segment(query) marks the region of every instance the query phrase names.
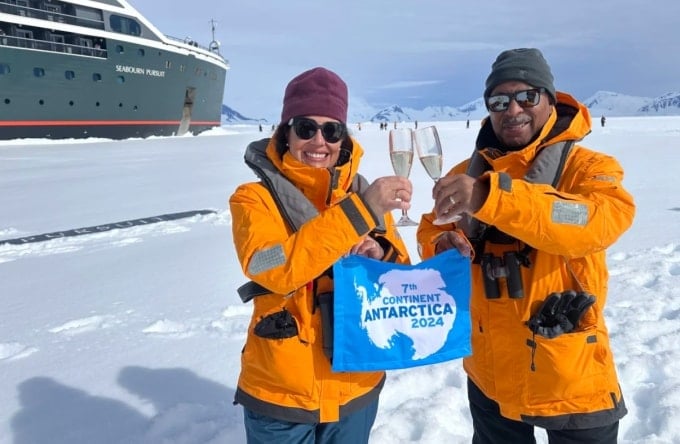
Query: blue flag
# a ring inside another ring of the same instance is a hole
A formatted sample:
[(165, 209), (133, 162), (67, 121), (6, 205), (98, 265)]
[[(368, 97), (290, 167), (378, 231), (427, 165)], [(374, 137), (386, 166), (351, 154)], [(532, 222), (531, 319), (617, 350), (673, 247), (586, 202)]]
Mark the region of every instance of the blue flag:
[(334, 371), (359, 371), (400, 369), (442, 362), (463, 357), (471, 353), (470, 338), (471, 323), (469, 309), (470, 287), (470, 259), (464, 257), (454, 248), (415, 265), (406, 265), (380, 261), (356, 255), (347, 256), (334, 264), (334, 331), (332, 367)]

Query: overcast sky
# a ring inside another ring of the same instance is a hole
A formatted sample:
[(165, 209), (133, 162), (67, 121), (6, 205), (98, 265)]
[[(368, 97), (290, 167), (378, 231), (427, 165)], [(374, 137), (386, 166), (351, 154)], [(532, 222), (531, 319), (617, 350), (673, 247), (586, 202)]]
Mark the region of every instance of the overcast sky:
[(206, 46), (210, 39), (210, 19), (217, 21), (216, 36), (231, 67), (227, 75), (224, 103), (251, 118), (279, 113), (285, 84), (295, 75), (313, 66), (325, 66), (337, 72), (349, 85), (351, 99), (357, 106), (362, 100), (375, 108), (395, 104), (420, 109), (430, 105), (458, 106), (481, 97), (485, 79), (497, 54), (504, 49), (519, 47), (539, 47), (552, 67), (557, 89), (570, 92), (583, 101), (600, 89), (638, 96), (655, 97), (680, 90), (680, 31), (676, 22), (680, 14), (680, 2), (672, 0), (650, 2), (623, 0), (573, 0), (567, 3), (521, 0), (477, 0), (464, 2), (447, 0), (243, 0), (226, 2), (222, 0), (129, 0), (134, 6), (165, 34), (181, 38), (190, 36)]

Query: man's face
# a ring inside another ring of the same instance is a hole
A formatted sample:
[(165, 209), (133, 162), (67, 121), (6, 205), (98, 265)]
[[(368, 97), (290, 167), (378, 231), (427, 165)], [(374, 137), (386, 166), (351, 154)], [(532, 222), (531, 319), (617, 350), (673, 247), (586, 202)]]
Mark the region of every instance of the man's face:
[[(515, 98), (511, 99), (507, 109), (503, 111), (489, 111), (490, 119), (493, 130), (497, 137), (507, 148), (522, 148), (528, 144), (546, 123), (552, 110), (548, 93), (540, 92), (539, 102), (534, 106), (521, 107)], [(509, 93), (512, 98), (518, 92), (537, 89), (531, 85), (517, 81), (508, 81), (497, 86), (490, 92), (489, 101), (496, 95)], [(532, 97), (530, 92), (527, 97)]]

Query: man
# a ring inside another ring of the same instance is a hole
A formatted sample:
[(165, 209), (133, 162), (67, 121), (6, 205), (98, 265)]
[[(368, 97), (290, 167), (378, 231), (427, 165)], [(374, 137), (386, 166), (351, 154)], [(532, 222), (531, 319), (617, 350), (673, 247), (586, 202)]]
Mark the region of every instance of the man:
[[(551, 69), (538, 49), (505, 50), (497, 58), (486, 81), (484, 96), (489, 115), (482, 123), (472, 157), (453, 168), (433, 189), (434, 212), (423, 215), (417, 234), (419, 251), (423, 259), (453, 247), (472, 256), (472, 355), (463, 360), (468, 377), (468, 394), (474, 430), (473, 444), (534, 443), (534, 426), (546, 429), (550, 443), (617, 443), (618, 422), (627, 412), (617, 377), (603, 312), (607, 296), (606, 251), (632, 223), (635, 210), (633, 198), (622, 186), (623, 171), (616, 159), (575, 144), (591, 131), (591, 119), (586, 107), (567, 94), (555, 91)], [(464, 217), (457, 223), (446, 222), (461, 213)]]

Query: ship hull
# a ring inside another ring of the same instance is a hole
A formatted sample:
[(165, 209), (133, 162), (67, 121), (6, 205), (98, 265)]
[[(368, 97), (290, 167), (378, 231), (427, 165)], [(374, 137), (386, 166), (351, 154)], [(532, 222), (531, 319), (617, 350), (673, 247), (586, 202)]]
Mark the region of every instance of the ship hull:
[(76, 55), (68, 45), (50, 51), (49, 42), (41, 41), (30, 42), (15, 40), (27, 47), (16, 44), (2, 45), (4, 37), (0, 37), (0, 139), (33, 138), (52, 138), (56, 139), (94, 137), (118, 139), (122, 138), (177, 135), (189, 132), (196, 134), (221, 124), (221, 111), (227, 67), (200, 54), (172, 47), (164, 48), (162, 42), (152, 42), (148, 46), (141, 38), (134, 41), (105, 38), (105, 50), (93, 48), (79, 48)]

